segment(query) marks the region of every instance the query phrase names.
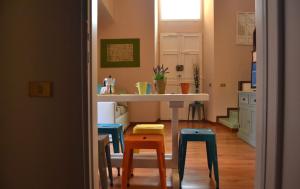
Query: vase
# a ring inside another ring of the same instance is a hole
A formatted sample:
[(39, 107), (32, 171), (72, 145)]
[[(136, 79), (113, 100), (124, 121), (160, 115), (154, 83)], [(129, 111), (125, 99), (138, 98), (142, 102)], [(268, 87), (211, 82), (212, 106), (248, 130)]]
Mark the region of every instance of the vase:
[(155, 88), (158, 94), (165, 94), (166, 82), (166, 80), (154, 80)]
[(188, 94), (189, 90), (189, 83), (180, 83), (181, 87), (182, 94)]

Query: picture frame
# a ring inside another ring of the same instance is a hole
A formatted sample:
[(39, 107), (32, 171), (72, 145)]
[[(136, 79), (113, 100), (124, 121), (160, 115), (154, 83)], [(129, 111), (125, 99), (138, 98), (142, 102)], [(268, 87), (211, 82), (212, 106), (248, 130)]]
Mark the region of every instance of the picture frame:
[(101, 59), (100, 66), (102, 68), (110, 68), (131, 67), (140, 67), (140, 39), (136, 38), (129, 38), (125, 39), (101, 39), (100, 42), (100, 57), (101, 55), (100, 61)]
[(253, 45), (253, 32), (255, 28), (255, 13), (253, 12), (237, 12), (236, 21), (236, 44), (239, 45)]

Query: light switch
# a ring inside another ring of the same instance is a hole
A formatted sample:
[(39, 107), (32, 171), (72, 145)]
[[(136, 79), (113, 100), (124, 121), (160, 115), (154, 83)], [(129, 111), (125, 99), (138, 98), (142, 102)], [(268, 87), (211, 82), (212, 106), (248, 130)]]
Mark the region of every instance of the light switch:
[(221, 82), (220, 87), (226, 87), (226, 83), (222, 83)]
[(52, 82), (48, 81), (30, 81), (29, 84), (29, 96), (32, 97), (51, 97), (52, 95)]

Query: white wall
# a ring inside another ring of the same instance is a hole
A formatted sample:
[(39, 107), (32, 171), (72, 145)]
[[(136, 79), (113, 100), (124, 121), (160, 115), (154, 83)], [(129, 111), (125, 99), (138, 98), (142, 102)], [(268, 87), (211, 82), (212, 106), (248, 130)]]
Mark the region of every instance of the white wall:
[(300, 47), (300, 39), (299, 35), (300, 31), (300, 21), (299, 23), (300, 13), (299, 11), (300, 7), (300, 1), (289, 0), (285, 0), (285, 69), (285, 77), (284, 86), (285, 84), (284, 93), (285, 97), (284, 114), (284, 129), (283, 172), (282, 189), (299, 188), (300, 182), (299, 178), (300, 168), (300, 153), (299, 149), (300, 143), (300, 137), (299, 139), (300, 130), (299, 117), (300, 113), (299, 109), (300, 105), (300, 76), (299, 72), (300, 68), (299, 59), (300, 61), (300, 55), (299, 51)]

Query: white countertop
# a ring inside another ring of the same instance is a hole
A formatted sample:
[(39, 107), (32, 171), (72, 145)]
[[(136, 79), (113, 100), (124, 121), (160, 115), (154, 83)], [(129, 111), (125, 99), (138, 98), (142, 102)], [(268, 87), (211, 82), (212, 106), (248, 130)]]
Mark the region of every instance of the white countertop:
[(145, 101), (208, 101), (210, 96), (206, 93), (200, 93), (198, 94), (148, 94), (144, 95), (134, 94), (119, 94), (99, 95), (97, 96), (97, 100), (98, 102), (103, 101), (101, 102), (110, 101), (124, 102)]

